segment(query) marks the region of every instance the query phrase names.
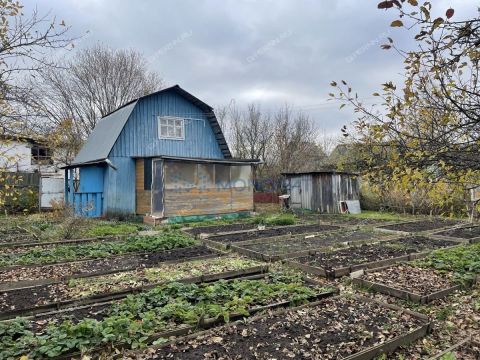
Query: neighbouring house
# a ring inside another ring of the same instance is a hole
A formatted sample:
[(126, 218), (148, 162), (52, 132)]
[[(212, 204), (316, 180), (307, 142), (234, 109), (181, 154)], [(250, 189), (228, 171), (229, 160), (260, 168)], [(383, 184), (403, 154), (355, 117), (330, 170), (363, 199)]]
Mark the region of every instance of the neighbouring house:
[(101, 119), (74, 160), (65, 170), (66, 201), (75, 207), (76, 211), (86, 216), (102, 216), (113, 217), (133, 215), (147, 215), (153, 218), (166, 218), (229, 214), (253, 211), (252, 165), (258, 164), (258, 160), (233, 159), (212, 107), (176, 85), (131, 101)]
[(1, 167), (7, 171), (12, 172), (24, 172), (29, 173), (36, 172), (47, 175), (63, 176), (63, 171), (59, 170), (60, 164), (55, 164), (53, 157), (53, 152), (48, 146), (46, 141), (35, 139), (31, 137), (18, 135), (10, 135), (0, 134), (0, 141)]
[[(64, 190), (63, 181), (64, 172), (60, 169), (63, 165), (56, 161), (53, 150), (48, 146), (47, 140), (24, 135), (0, 133), (0, 170), (8, 174), (6, 177), (7, 181), (18, 189), (28, 188), (38, 196), (36, 207), (47, 208), (52, 208), (52, 201), (63, 201), (64, 197)], [(33, 203), (27, 206), (32, 207)], [(29, 196), (30, 200), (34, 198)]]
[(346, 172), (340, 172), (329, 170), (318, 171), (285, 173), (281, 174), (285, 177), (285, 183), (288, 195), (290, 195), (290, 205), (292, 209), (305, 209), (323, 213), (340, 213), (344, 211), (345, 202), (355, 201), (359, 201), (360, 197), (359, 177), (358, 174)]

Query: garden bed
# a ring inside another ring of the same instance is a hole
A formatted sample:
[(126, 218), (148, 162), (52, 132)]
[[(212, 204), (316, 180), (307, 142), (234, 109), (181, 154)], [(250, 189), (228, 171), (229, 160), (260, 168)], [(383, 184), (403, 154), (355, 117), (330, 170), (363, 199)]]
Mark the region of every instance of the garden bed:
[(439, 235), (440, 236), (456, 238), (465, 239), (471, 240), (472, 242), (476, 242), (477, 239), (480, 240), (480, 226), (476, 225), (478, 226), (470, 226), (451, 229), (433, 234), (435, 235)]
[(258, 229), (258, 225), (250, 223), (237, 223), (235, 224), (217, 225), (196, 227), (192, 228), (182, 229), (186, 232), (196, 237), (202, 234), (210, 235), (214, 234), (235, 232), (239, 231), (254, 230)]
[(159, 251), (190, 246), (195, 244), (195, 240), (185, 234), (174, 232), (159, 235), (149, 236), (141, 236), (129, 237), (123, 240), (99, 242), (77, 244), (59, 245), (44, 248), (43, 246), (36, 246), (26, 249), (20, 248), (22, 252), (16, 253), (19, 249), (8, 249), (10, 253), (5, 253), (6, 249), (3, 249), (4, 253), (0, 254), (0, 268), (3, 267), (19, 265), (37, 265), (91, 259), (102, 258), (131, 253), (141, 253), (155, 251)]
[(183, 248), (145, 254), (125, 255), (101, 259), (70, 262), (62, 264), (47, 265), (41, 266), (19, 266), (8, 269), (0, 269), (0, 289), (4, 290), (22, 287), (42, 284), (46, 284), (62, 280), (108, 274), (116, 272), (133, 270), (144, 267), (147, 268), (156, 266), (160, 263), (168, 261), (188, 260), (206, 257), (216, 257), (219, 253), (209, 248), (202, 245), (196, 245)]
[(31, 242), (26, 242), (10, 243), (0, 244), (0, 257), (4, 255), (13, 254), (22, 254), (34, 251), (41, 251), (45, 250), (52, 249), (60, 245), (80, 245), (88, 243), (102, 243), (116, 241), (125, 241), (127, 238), (127, 236), (110, 236), (108, 237), (101, 237), (78, 239), (44, 242), (37, 241)]
[(397, 307), (360, 298), (335, 297), (316, 303), (266, 316), (261, 316), (191, 336), (179, 339), (174, 342), (144, 351), (141, 358), (148, 359), (203, 359), (207, 358), (226, 359), (285, 359), (289, 358), (314, 359), (334, 359), (357, 360), (371, 359), (383, 353), (389, 353), (398, 348), (426, 335), (431, 327), (428, 318), (420, 314), (403, 310)]
[[(209, 284), (191, 284), (171, 283), (160, 286), (141, 294), (132, 295), (125, 299), (106, 304), (100, 304), (66, 310), (37, 316), (31, 319), (18, 319), (0, 322), (0, 347), (5, 357), (28, 353), (29, 358), (65, 356), (71, 357), (81, 344), (90, 350), (119, 343), (130, 348), (151, 342), (155, 337), (163, 335), (167, 332), (176, 332), (180, 329), (189, 331), (238, 317), (245, 317), (256, 312), (282, 306), (292, 305), (329, 296), (335, 292), (304, 280), (299, 276), (274, 273), (264, 279), (220, 281)], [(16, 329), (9, 332), (2, 331), (2, 327)], [(42, 346), (35, 346), (41, 338)], [(84, 331), (95, 327), (95, 331)]]
[(395, 297), (423, 304), (444, 297), (462, 287), (454, 283), (452, 274), (445, 273), (432, 269), (425, 269), (406, 264), (399, 265), (369, 270), (366, 270), (362, 276), (353, 279), (353, 284), (363, 287)]
[(454, 345), (445, 351), (429, 359), (430, 360), (476, 360), (480, 359), (480, 343), (476, 341), (470, 339), (466, 339)]
[(444, 228), (454, 226), (461, 224), (461, 222), (453, 220), (441, 219), (425, 219), (427, 220), (413, 221), (387, 225), (378, 227), (378, 229), (394, 231), (411, 233), (415, 232), (419, 232), (430, 231)]
[(265, 273), (269, 268), (251, 260), (228, 257), (222, 258), (165, 264), (159, 267), (90, 278), (76, 279), (70, 281), (0, 292), (0, 319), (5, 319), (33, 314), (116, 299), (120, 299), (130, 294), (148, 290), (156, 286), (172, 281), (188, 283), (199, 283), (248, 276)]
[(209, 237), (208, 240), (219, 243), (226, 244), (236, 243), (256, 239), (295, 234), (299, 234), (332, 231), (341, 229), (340, 227), (331, 225), (321, 224), (309, 224), (307, 225), (298, 225), (272, 228), (268, 228), (264, 230), (257, 230), (224, 235), (220, 235)]
[(323, 248), (335, 246), (345, 246), (353, 243), (377, 240), (388, 235), (365, 230), (346, 230), (328, 234), (296, 236), (257, 240), (239, 243), (231, 246), (232, 250), (250, 257), (266, 261), (277, 261), (281, 259), (296, 257), (310, 254), (310, 252)]
[[(119, 235), (115, 236), (108, 236), (87, 238), (77, 239), (61, 240), (51, 241), (40, 241), (35, 238), (31, 238), (26, 241), (16, 242), (0, 243), (0, 253), (13, 252), (23, 252), (27, 251), (31, 248), (37, 247), (40, 248), (46, 248), (55, 246), (59, 245), (78, 244), (85, 243), (100, 242), (120, 240), (124, 240), (128, 235)], [(14, 249), (16, 250), (9, 250)]]
[(460, 243), (449, 240), (437, 240), (424, 237), (412, 237), (414, 236), (380, 242), (371, 244), (365, 244), (327, 252), (316, 252), (310, 255), (291, 259), (286, 262), (288, 265), (310, 273), (330, 278), (335, 278), (347, 275), (358, 270), (379, 267), (393, 264), (397, 262), (414, 260), (424, 256), (431, 250), (458, 245)]
[(6, 227), (0, 227), (0, 245), (6, 244), (6, 245), (10, 244), (14, 244), (20, 242), (39, 242), (38, 238), (33, 235), (26, 230), (20, 227), (14, 226), (10, 226)]

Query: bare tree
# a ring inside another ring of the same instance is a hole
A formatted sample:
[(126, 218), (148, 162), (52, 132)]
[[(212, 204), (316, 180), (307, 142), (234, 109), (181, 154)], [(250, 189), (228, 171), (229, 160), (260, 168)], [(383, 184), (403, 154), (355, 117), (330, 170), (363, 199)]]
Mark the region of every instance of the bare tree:
[(46, 69), (41, 72), (41, 76), (31, 81), (34, 107), (42, 113), (35, 123), (50, 134), (61, 135), (65, 130), (71, 133), (67, 136), (57, 136), (53, 138), (60, 140), (56, 147), (64, 148), (65, 143), (70, 143), (73, 147), (65, 153), (65, 160), (71, 160), (81, 146), (81, 142), (64, 141), (68, 138), (84, 139), (91, 133), (99, 118), (103, 117), (129, 101), (163, 88), (163, 81), (157, 73), (148, 70), (146, 61), (141, 53), (133, 50), (113, 50), (101, 45), (96, 45), (82, 50), (73, 59), (62, 64), (62, 69)]
[(0, 125), (2, 133), (13, 134), (23, 131), (24, 116), (23, 110), (29, 98), (29, 89), (22, 86), (18, 79), (24, 76), (34, 76), (43, 69), (55, 66), (53, 62), (48, 60), (52, 52), (58, 49), (65, 48), (72, 44), (73, 38), (67, 37), (68, 28), (63, 20), (57, 22), (56, 18), (48, 14), (41, 16), (35, 9), (29, 17), (22, 13), (22, 6), (19, 2), (11, 0), (2, 0), (0, 4)]
[(320, 167), (326, 156), (323, 150), (317, 142), (317, 131), (313, 123), (309, 117), (300, 112), (294, 112), (290, 106), (286, 105), (275, 114), (274, 123), (275, 128), (273, 142), (273, 149), (270, 161), (274, 170), (273, 174), (279, 174), (283, 172), (310, 170)]

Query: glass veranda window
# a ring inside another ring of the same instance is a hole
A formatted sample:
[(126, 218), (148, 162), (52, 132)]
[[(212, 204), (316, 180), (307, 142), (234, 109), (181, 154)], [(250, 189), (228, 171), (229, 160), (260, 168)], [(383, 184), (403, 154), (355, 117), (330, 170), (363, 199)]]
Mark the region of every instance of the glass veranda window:
[(159, 130), (159, 138), (167, 139), (171, 139), (182, 140), (185, 138), (184, 130), (184, 119), (180, 118), (172, 117), (159, 117), (158, 122), (159, 122), (158, 126)]

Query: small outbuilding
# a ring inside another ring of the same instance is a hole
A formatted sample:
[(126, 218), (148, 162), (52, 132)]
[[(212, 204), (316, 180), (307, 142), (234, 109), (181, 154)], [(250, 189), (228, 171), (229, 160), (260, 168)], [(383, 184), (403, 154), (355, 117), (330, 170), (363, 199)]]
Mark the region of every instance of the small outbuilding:
[(103, 216), (112, 217), (134, 215), (147, 215), (153, 218), (165, 218), (231, 214), (253, 211), (253, 189), (252, 168), (259, 160), (233, 159), (212, 107), (176, 85), (131, 101), (100, 120), (72, 164), (66, 167), (65, 186), (66, 202), (75, 208), (76, 212), (90, 217)]
[(360, 198), (359, 179), (359, 175), (354, 173), (333, 171), (311, 171), (309, 172), (303, 172), (283, 173), (287, 192), (290, 197), (289, 201), (291, 209), (305, 209), (323, 213), (340, 213), (345, 212), (348, 203), (351, 207), (355, 204), (359, 207), (358, 203)]

